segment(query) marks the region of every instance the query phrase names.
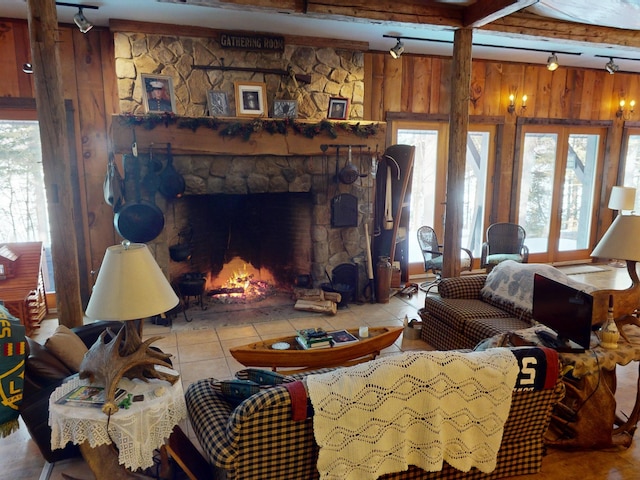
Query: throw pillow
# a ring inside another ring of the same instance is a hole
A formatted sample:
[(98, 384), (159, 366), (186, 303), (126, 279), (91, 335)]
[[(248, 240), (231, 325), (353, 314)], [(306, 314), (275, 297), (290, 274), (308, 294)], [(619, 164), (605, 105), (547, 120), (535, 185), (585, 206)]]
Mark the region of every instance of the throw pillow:
[(73, 372), (78, 372), (82, 361), (86, 352), (89, 351), (87, 347), (77, 334), (73, 333), (67, 326), (61, 325), (56, 328), (53, 335), (45, 341), (45, 347), (52, 353), (66, 366)]
[(211, 386), (215, 392), (224, 397), (228, 402), (234, 406), (238, 405), (246, 399), (259, 392), (260, 390), (260, 385), (250, 380), (244, 380), (238, 379), (217, 381), (219, 380), (211, 379)]

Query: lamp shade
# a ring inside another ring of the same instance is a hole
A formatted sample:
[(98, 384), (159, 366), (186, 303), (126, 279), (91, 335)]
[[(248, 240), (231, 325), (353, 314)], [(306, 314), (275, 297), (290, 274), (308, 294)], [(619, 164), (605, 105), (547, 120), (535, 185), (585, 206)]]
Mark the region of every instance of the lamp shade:
[(636, 189), (632, 187), (617, 186), (613, 186), (609, 200), (608, 207), (609, 209), (621, 211), (624, 210), (635, 210), (635, 205)]
[(635, 261), (640, 261), (640, 244), (637, 239), (640, 238), (640, 216), (632, 215), (618, 215), (614, 221), (595, 248), (591, 254), (592, 257), (607, 258), (612, 258)]
[(86, 310), (86, 315), (90, 318), (105, 320), (116, 320), (121, 321), (141, 319), (167, 312), (179, 303), (179, 299), (145, 244), (132, 243), (112, 246), (108, 248), (99, 271), (95, 285)]

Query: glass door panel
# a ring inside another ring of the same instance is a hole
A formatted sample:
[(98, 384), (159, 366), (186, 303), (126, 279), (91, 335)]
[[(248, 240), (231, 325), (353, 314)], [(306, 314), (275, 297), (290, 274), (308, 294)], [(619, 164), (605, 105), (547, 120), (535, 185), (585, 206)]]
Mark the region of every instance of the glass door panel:
[(521, 168), (516, 220), (527, 232), (526, 243), (529, 249), (531, 262), (554, 262), (589, 258), (595, 215), (595, 196), (598, 186), (597, 174), (601, 165), (603, 130), (596, 128), (584, 129), (568, 127), (548, 127), (524, 132), (522, 142)]
[(623, 186), (635, 187), (637, 191), (636, 195), (635, 212), (640, 211), (640, 195), (637, 193), (640, 192), (640, 132), (633, 128), (632, 132), (626, 135), (626, 143), (624, 146), (625, 150), (624, 163)]

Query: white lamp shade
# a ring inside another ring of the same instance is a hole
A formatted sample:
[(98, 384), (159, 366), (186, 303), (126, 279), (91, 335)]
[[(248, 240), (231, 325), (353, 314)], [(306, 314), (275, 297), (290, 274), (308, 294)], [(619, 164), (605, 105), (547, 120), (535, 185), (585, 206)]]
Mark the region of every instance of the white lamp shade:
[(179, 303), (179, 299), (145, 244), (137, 244), (133, 243), (128, 246), (116, 245), (108, 248), (99, 271), (95, 285), (86, 310), (86, 315), (90, 318), (102, 320), (116, 320), (121, 321), (141, 319), (167, 312)]
[(608, 205), (609, 209), (621, 211), (624, 210), (634, 210), (635, 208), (636, 189), (632, 187), (614, 186), (612, 189)]
[(591, 254), (592, 257), (605, 258), (613, 258), (625, 260), (640, 261), (640, 243), (638, 240), (640, 237), (640, 216), (632, 215), (618, 215), (614, 221), (595, 248)]

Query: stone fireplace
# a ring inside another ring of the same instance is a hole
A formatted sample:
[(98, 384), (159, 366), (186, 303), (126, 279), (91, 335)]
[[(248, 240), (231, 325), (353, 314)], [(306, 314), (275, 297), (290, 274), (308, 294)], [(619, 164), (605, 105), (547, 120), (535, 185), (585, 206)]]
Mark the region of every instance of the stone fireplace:
[[(207, 275), (207, 289), (221, 285), (230, 268), (248, 268), (256, 279), (266, 278), (279, 288), (291, 289), (299, 276), (310, 275), (314, 287), (320, 286), (339, 264), (357, 264), (361, 286), (366, 284), (366, 244), (364, 224), (372, 219), (374, 184), (371, 174), (371, 156), (383, 150), (386, 124), (380, 123), (371, 135), (363, 136), (341, 131), (334, 139), (320, 134), (311, 139), (292, 134), (288, 135), (259, 132), (248, 141), (240, 138), (224, 139), (210, 132), (182, 129), (172, 126), (136, 130), (141, 165), (147, 165), (146, 153), (150, 144), (161, 145), (170, 141), (174, 167), (185, 178), (186, 190), (181, 198), (167, 199), (158, 194), (153, 197), (165, 216), (165, 229), (149, 246), (160, 266), (173, 282), (189, 272), (201, 272)], [(114, 119), (114, 145), (117, 153), (130, 152), (131, 128)], [(350, 197), (355, 201), (352, 224), (335, 223), (337, 198)], [(352, 163), (360, 175), (351, 183), (342, 182), (336, 174), (348, 161), (348, 145), (352, 145)], [(191, 257), (184, 262), (170, 259), (169, 247), (180, 243), (188, 243), (192, 246)], [(167, 163), (162, 154), (155, 154), (162, 162)]]

